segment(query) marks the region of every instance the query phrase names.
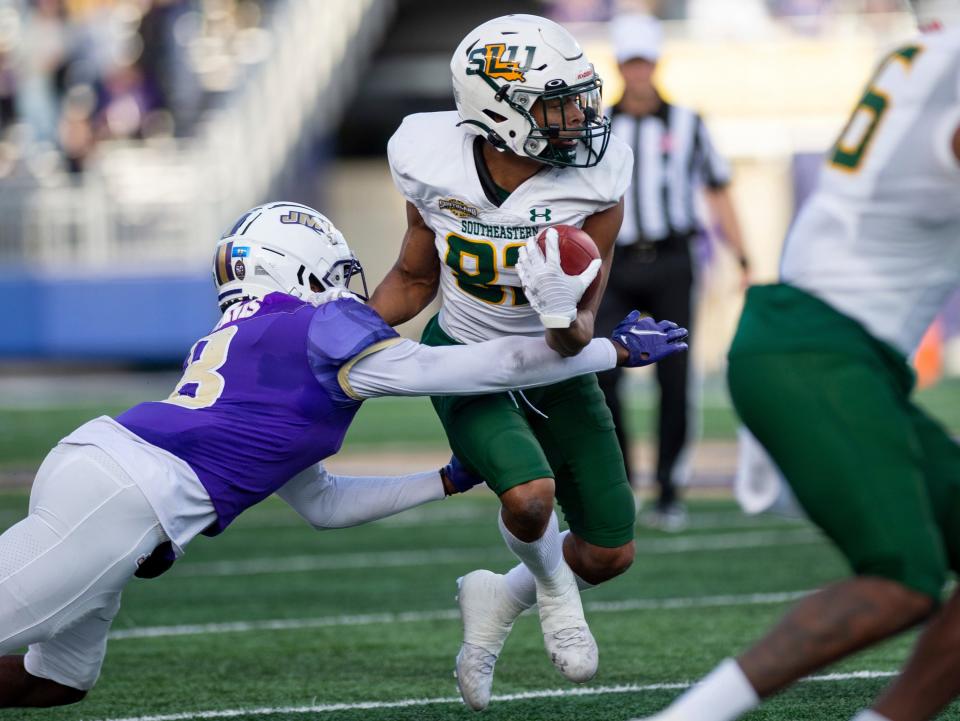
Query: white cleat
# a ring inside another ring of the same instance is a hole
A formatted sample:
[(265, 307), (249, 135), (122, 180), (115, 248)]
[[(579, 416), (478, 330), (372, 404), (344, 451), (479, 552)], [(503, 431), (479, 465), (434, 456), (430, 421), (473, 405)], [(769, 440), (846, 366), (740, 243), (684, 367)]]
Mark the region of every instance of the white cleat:
[(515, 620), (524, 608), (510, 596), (503, 576), (486, 570), (476, 570), (458, 580), (458, 598), (464, 630), (463, 642), (457, 656), (455, 673), (459, 690), (465, 704), (472, 709), (479, 711), (485, 709), (490, 701), (495, 663)]
[(482, 648), (469, 643), (463, 643), (457, 655), (454, 674), (460, 694), (465, 704), (474, 711), (481, 711), (486, 708), (490, 700), (492, 688), (494, 667), (498, 657)]
[(547, 653), (555, 667), (567, 679), (576, 683), (583, 683), (590, 680), (597, 672), (599, 659), (598, 648), (586, 622), (575, 576), (565, 562), (560, 567), (549, 583), (537, 582), (537, 595), (540, 619)]

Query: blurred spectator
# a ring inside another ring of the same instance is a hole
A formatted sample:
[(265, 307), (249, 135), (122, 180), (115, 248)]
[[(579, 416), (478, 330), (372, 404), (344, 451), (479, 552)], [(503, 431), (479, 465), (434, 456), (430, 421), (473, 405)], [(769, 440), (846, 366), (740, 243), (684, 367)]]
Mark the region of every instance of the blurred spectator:
[(826, 15), (844, 13), (886, 13), (904, 11), (906, 6), (903, 0), (767, 0), (767, 5), (772, 15), (780, 16)]
[(60, 143), (67, 165), (67, 170), (75, 175), (83, 171), (95, 145), (95, 135), (93, 125), (93, 116), (96, 106), (96, 95), (92, 88), (86, 85), (72, 87), (65, 98), (59, 127)]
[(545, 14), (552, 19), (559, 23), (593, 21), (607, 21), (612, 17), (614, 6), (613, 0), (553, 0), (548, 2)]
[(154, 136), (189, 135), (213, 94), (229, 91), (248, 74), (241, 69), (264, 58), (263, 44), (253, 53), (250, 42), (263, 38), (255, 30), (262, 20), (260, 0), (0, 0), (0, 131), (19, 123), (18, 131), (9, 136), (16, 152), (4, 146), (0, 177), (16, 172), (8, 157), (29, 162), (31, 155), (44, 154), (42, 168), (58, 170), (45, 154), (58, 147), (62, 166), (73, 173), (81, 173), (88, 165), (97, 143), (106, 139), (138, 140)]
[(67, 32), (64, 22), (63, 9), (60, 0), (33, 0), (24, 20), (17, 62), (16, 111), (32, 130), (33, 139), (38, 142), (56, 142), (59, 99), (57, 85), (59, 72), (63, 69), (67, 54)]
[(828, 10), (832, 3), (831, 0), (768, 0), (768, 4), (771, 14), (778, 16), (813, 15), (818, 15)]
[(699, 36), (714, 37), (718, 35), (737, 36), (748, 36), (763, 32), (769, 20), (768, 8), (762, 0), (688, 0), (688, 14), (692, 32)]
[(157, 92), (147, 81), (141, 67), (135, 63), (115, 66), (104, 79), (100, 92), (100, 104), (95, 122), (98, 137), (104, 139), (142, 139), (144, 135), (143, 130), (148, 114), (162, 106)]
[(15, 75), (12, 61), (8, 52), (0, 51), (0, 134), (15, 120)]
[(171, 110), (177, 135), (188, 135), (197, 119), (203, 104), (203, 90), (189, 63), (189, 58), (178, 38), (178, 31), (181, 36), (187, 35), (183, 29), (188, 26), (195, 4), (195, 0), (154, 0), (153, 4), (144, 15), (140, 24), (140, 34), (143, 40), (143, 51), (141, 62), (146, 77), (159, 94), (163, 105)]

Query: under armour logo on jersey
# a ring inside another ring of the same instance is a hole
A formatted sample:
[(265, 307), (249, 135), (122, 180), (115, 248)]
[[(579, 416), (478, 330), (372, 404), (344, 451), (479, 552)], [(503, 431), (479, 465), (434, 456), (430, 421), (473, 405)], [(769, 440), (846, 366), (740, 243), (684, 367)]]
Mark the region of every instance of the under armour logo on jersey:
[(551, 208), (546, 208), (540, 211), (536, 208), (532, 208), (530, 211), (530, 221), (536, 223), (540, 219), (547, 223), (551, 222)]

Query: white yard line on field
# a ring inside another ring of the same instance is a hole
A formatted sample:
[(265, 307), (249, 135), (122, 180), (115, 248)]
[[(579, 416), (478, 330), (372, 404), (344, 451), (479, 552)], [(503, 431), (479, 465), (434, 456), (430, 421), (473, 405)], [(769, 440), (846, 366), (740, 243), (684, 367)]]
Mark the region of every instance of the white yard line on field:
[[(374, 522), (378, 526), (400, 527), (415, 526), (420, 527), (459, 524), (467, 522), (485, 525), (491, 522), (495, 523), (495, 514), (499, 512), (499, 505), (470, 503), (437, 507), (433, 504), (415, 508)], [(796, 527), (804, 522), (796, 519), (772, 515), (750, 516), (737, 510), (725, 511), (705, 511), (691, 510), (689, 514), (689, 528), (699, 530), (731, 530), (749, 528), (763, 529), (787, 527)], [(291, 508), (270, 508), (255, 512), (239, 519), (232, 532), (255, 531), (266, 528), (284, 528), (303, 527), (304, 521)]]
[[(322, 704), (307, 706), (267, 707), (186, 712), (170, 714), (106, 719), (97, 721), (183, 721), (291, 714), (319, 714), (344, 711), (363, 710), (388, 710), (450, 704), (461, 704), (461, 698), (449, 696), (430, 698), (411, 698), (392, 701), (369, 701)], [(669, 690), (681, 690), (691, 686), (689, 682), (638, 684), (539, 690), (492, 696), (492, 702), (507, 702), (524, 700), (599, 696), (615, 694), (642, 693)], [(896, 672), (884, 671), (857, 671), (848, 673), (835, 673), (807, 678), (805, 682), (841, 682), (850, 680), (890, 678)]]
[[(371, 523), (380, 526), (400, 527), (413, 526), (419, 527), (458, 524), (467, 521), (485, 525), (491, 523), (496, 524), (496, 514), (499, 509), (499, 505), (462, 504), (437, 507), (432, 503), (426, 506), (415, 508)], [(254, 531), (266, 528), (281, 528), (304, 527), (304, 520), (289, 508), (270, 508), (243, 516), (237, 522), (233, 532)]]
[[(455, 608), (431, 611), (345, 615), (299, 619), (283, 619), (133, 628), (116, 630), (110, 633), (111, 640), (251, 632), (384, 624), (399, 624), (459, 619), (459, 612)], [(658, 610), (778, 604), (793, 601), (805, 595), (810, 591), (793, 591), (789, 592), (669, 598), (642, 598), (608, 602), (589, 602), (584, 604), (586, 611), (593, 613), (611, 613), (642, 610)]]
[[(434, 565), (485, 562), (509, 555), (505, 545), (480, 548), (446, 548), (423, 550), (322, 554), (246, 559), (237, 561), (181, 562), (175, 567), (174, 574), (179, 577), (215, 577), (357, 569), (430, 566)], [(636, 540), (637, 557), (694, 552), (706, 552), (774, 546), (798, 545), (819, 542), (823, 537), (810, 527), (790, 530), (746, 532), (722, 534), (708, 534), (667, 538), (646, 538)]]

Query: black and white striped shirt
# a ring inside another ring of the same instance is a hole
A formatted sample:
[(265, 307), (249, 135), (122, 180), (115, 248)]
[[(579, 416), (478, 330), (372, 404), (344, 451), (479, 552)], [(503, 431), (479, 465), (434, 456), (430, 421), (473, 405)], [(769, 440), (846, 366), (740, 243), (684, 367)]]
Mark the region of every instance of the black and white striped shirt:
[(716, 189), (724, 187), (730, 182), (730, 169), (728, 163), (715, 151), (700, 115), (689, 109), (663, 102), (653, 114), (638, 117), (627, 114), (615, 107), (611, 111), (612, 132), (631, 146), (634, 152), (634, 171), (632, 184), (625, 197), (625, 215), (617, 243), (626, 246), (637, 242), (652, 243), (678, 236), (688, 236), (696, 231), (695, 194), (701, 185)]

